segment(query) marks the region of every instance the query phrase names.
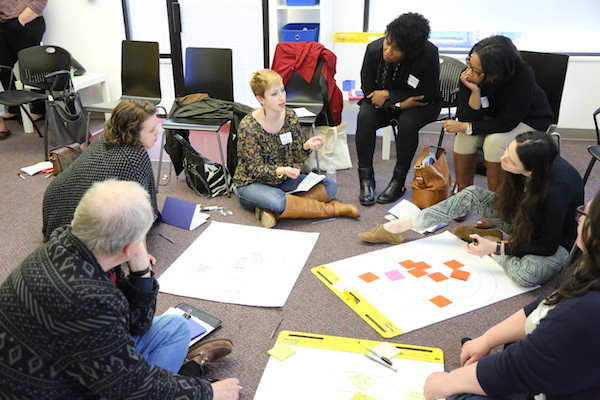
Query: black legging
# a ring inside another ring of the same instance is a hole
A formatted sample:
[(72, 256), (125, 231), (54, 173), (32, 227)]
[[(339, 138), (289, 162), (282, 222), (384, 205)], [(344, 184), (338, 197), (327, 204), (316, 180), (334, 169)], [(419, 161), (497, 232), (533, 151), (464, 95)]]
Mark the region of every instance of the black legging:
[[(45, 22), (43, 16), (40, 16), (35, 19), (24, 26), (20, 24), (17, 18), (9, 20), (0, 24), (0, 65), (7, 66), (12, 68), (17, 60), (18, 52), (23, 49), (39, 45), (45, 30)], [(11, 74), (10, 70), (3, 69), (0, 73), (0, 80), (5, 90), (9, 89), (10, 78)], [(37, 114), (45, 114), (45, 105), (43, 101), (37, 101), (32, 104), (32, 113)], [(9, 107), (8, 112), (17, 114), (19, 111), (18, 107)]]
[(398, 118), (398, 136), (395, 141), (397, 157), (395, 178), (404, 183), (408, 171), (411, 167), (412, 160), (418, 146), (418, 132), (425, 125), (435, 120), (439, 114), (441, 106), (435, 104), (398, 111), (394, 110), (388, 111), (376, 108), (367, 100), (361, 102), (360, 109), (357, 120), (356, 145), (359, 163), (359, 168), (372, 168), (374, 151), (376, 142), (376, 130), (389, 124), (391, 118)]

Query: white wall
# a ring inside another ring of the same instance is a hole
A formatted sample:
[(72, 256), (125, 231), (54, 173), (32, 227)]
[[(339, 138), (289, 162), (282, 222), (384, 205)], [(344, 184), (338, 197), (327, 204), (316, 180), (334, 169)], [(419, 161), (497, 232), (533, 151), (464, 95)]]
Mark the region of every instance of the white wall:
[[(60, 46), (69, 51), (75, 59), (83, 65), (87, 71), (105, 73), (108, 77), (111, 97), (116, 100), (121, 94), (120, 76), (121, 42), (125, 37), (124, 23), (121, 0), (50, 0), (44, 12), (44, 17), (46, 21), (46, 32), (43, 38), (43, 44)], [(92, 93), (86, 90), (82, 95), (84, 104), (89, 104), (101, 100), (99, 89)], [(85, 99), (91, 95), (94, 99)]]
[[(117, 98), (120, 94), (120, 54), (121, 42), (125, 37), (121, 4), (121, 0), (51, 0), (48, 5), (44, 14), (47, 22), (47, 30), (43, 43), (58, 45), (67, 49), (90, 71), (108, 73), (112, 97)], [(600, 57), (571, 57), (566, 79), (558, 128), (594, 129), (592, 112), (600, 106)], [(334, 2), (334, 11), (333, 29), (337, 32), (362, 32), (364, 0), (320, 0)], [(360, 85), (359, 73), (364, 51), (359, 43), (356, 50), (348, 51), (332, 49), (338, 56), (338, 69), (337, 80), (353, 79)]]

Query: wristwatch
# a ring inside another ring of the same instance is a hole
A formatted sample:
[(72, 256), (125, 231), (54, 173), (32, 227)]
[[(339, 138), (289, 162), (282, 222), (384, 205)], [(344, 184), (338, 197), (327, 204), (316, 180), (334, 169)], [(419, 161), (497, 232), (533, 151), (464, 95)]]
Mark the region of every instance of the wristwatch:
[(394, 108), (399, 109), (397, 110), (401, 109), (401, 102), (398, 102), (394, 104)]
[(471, 123), (467, 123), (468, 125), (465, 131), (465, 134), (470, 135), (474, 134), (473, 133), (472, 125)]
[(151, 272), (151, 267), (149, 264), (148, 267), (143, 270), (139, 271), (130, 271), (130, 275), (135, 277), (140, 278), (147, 274), (147, 273)]
[(497, 241), (496, 244), (496, 248), (494, 252), (495, 255), (501, 255), (501, 249), (502, 243), (501, 241)]

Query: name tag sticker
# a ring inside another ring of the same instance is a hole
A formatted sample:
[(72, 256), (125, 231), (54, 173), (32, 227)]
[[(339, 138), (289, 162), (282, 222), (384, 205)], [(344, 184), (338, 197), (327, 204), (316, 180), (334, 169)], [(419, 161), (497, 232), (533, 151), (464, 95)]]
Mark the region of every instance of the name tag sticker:
[(413, 88), (415, 88), (417, 87), (419, 83), (419, 79), (413, 75), (411, 74), (410, 73), (407, 82), (407, 84)]
[(487, 97), (488, 96), (484, 96), (480, 98), (481, 107), (484, 108), (489, 108), (489, 101)]
[(291, 132), (287, 132), (280, 135), (279, 135), (281, 143), (284, 145), (290, 144), (292, 141), (292, 136)]

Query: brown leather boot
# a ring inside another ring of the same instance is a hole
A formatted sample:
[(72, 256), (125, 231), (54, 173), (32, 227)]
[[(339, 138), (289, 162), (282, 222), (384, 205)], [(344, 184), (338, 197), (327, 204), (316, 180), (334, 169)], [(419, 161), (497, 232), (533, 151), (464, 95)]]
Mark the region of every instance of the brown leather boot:
[(358, 218), (360, 214), (357, 208), (352, 204), (335, 201), (330, 201), (326, 203), (303, 197), (286, 194), (286, 207), (283, 213), (279, 215), (279, 218), (324, 218), (342, 216), (352, 218)]
[(477, 155), (476, 153), (470, 154), (461, 154), (454, 152), (454, 166), (456, 178), (456, 181), (458, 192), (468, 186), (473, 185), (474, 178), (475, 172)]
[(318, 184), (313, 187), (308, 191), (299, 195), (299, 196), (304, 198), (313, 199), (322, 202), (329, 202), (330, 200), (324, 185), (322, 184)]
[(263, 209), (256, 208), (255, 211), (255, 215), (258, 220), (260, 220), (263, 227), (270, 228), (274, 226), (275, 226), (278, 217), (277, 214), (271, 211)]
[(495, 192), (498, 189), (502, 182), (504, 177), (504, 171), (501, 166), (501, 163), (497, 162), (493, 162), (485, 161), (486, 169), (486, 173), (488, 185), (488, 190)]
[(203, 373), (205, 373), (209, 363), (213, 362), (231, 353), (232, 347), (233, 345), (231, 340), (227, 339), (211, 339), (209, 340), (201, 341), (193, 345), (189, 350), (185, 360), (186, 362), (193, 361), (199, 365)]

